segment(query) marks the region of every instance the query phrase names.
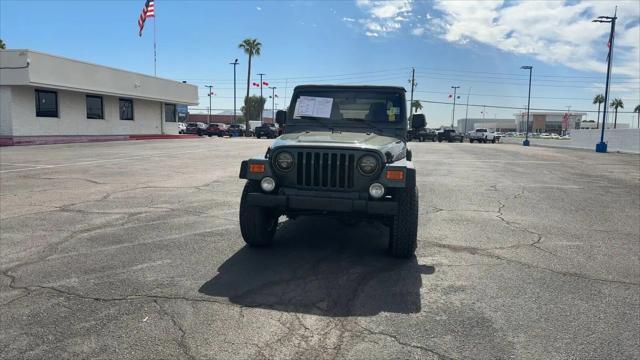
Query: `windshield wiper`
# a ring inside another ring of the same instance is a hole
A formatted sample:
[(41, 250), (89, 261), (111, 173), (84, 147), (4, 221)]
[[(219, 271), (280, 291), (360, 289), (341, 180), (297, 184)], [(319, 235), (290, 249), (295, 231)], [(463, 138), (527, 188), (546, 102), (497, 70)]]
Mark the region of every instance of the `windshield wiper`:
[(320, 120), (322, 118), (317, 117), (307, 116), (300, 116), (300, 119), (308, 119), (312, 120), (317, 123), (328, 129), (333, 133), (334, 131), (333, 127), (332, 127), (325, 123)]
[(384, 129), (381, 128), (375, 125), (371, 122), (363, 119), (357, 118), (344, 118), (344, 120), (351, 120), (360, 121), (369, 126), (373, 128), (382, 134), (384, 134)]

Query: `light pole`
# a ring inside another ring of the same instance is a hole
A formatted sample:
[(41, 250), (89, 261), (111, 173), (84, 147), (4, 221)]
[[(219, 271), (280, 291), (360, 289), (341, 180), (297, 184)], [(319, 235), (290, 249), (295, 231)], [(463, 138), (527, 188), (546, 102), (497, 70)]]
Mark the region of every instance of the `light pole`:
[(451, 125), (451, 129), (455, 128), (454, 127), (455, 108), (456, 103), (456, 99), (457, 89), (461, 87), (459, 86), (453, 86), (450, 88), (454, 89), (453, 101), (452, 118)]
[(205, 85), (206, 89), (207, 87), (209, 91), (208, 93), (209, 99), (209, 109), (207, 123), (210, 124), (211, 116), (211, 111), (212, 103), (211, 105), (212, 99), (211, 100), (212, 94), (212, 90), (213, 86), (211, 85)]
[(468, 116), (468, 112), (469, 100), (470, 94), (472, 87), (470, 87), (468, 91), (467, 99), (466, 103), (465, 120), (464, 132), (463, 135), (466, 136), (467, 130)]
[(263, 111), (264, 109), (262, 108), (263, 92), (263, 76), (267, 74), (261, 73), (258, 74), (260, 77), (260, 98), (259, 102), (258, 107), (260, 110), (260, 119), (261, 125), (263, 122)]
[(272, 123), (275, 123), (275, 91), (276, 87), (274, 86), (268, 88), (272, 90)]
[(236, 66), (239, 64), (238, 59), (235, 59), (235, 61), (231, 63), (228, 64), (233, 65), (234, 73), (234, 96), (233, 101), (234, 105), (233, 112), (233, 122), (235, 125), (236, 121)]
[(617, 6), (613, 17), (605, 16), (600, 16), (591, 22), (605, 23), (609, 23), (611, 24), (608, 47), (609, 47), (608, 54), (608, 59), (606, 81), (605, 87), (604, 104), (605, 104), (603, 112), (601, 133), (600, 142), (596, 146), (596, 152), (600, 152), (604, 153), (607, 152), (607, 145), (604, 141), (604, 136), (606, 120), (606, 115), (608, 104), (608, 99), (610, 83), (610, 79), (612, 63), (612, 58), (614, 45), (614, 41), (615, 25), (617, 17)]
[(529, 84), (527, 110), (527, 114), (525, 132), (525, 139), (523, 142), (523, 146), (529, 146), (530, 144), (528, 137), (529, 129), (530, 106), (531, 91), (531, 87), (532, 73), (533, 66), (521, 66), (521, 69), (529, 70)]

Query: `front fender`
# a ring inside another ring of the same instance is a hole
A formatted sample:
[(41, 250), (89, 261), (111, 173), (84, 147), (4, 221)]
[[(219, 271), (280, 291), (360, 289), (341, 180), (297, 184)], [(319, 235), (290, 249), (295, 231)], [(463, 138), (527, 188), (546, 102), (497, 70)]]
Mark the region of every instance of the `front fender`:
[[(270, 177), (274, 177), (271, 167), (270, 161), (264, 157), (255, 157), (248, 160), (242, 161), (240, 168), (239, 178), (243, 179), (252, 180), (260, 180), (265, 177), (269, 176)], [(250, 172), (250, 164), (264, 164), (264, 172), (260, 173)]]

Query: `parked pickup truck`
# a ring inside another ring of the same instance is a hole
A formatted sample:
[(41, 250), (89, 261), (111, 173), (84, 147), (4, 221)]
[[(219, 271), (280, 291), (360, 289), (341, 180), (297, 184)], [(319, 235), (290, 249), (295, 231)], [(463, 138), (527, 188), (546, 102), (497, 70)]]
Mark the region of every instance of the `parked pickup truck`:
[(483, 128), (479, 128), (468, 133), (469, 142), (472, 143), (475, 141), (484, 143), (490, 142), (494, 143), (496, 142), (496, 138), (495, 133), (491, 131), (488, 129)]

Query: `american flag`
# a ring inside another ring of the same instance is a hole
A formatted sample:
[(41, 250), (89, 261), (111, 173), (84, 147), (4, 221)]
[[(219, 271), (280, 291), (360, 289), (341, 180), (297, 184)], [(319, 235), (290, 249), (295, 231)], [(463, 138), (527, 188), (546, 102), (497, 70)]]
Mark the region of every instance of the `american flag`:
[(154, 0), (146, 0), (145, 4), (140, 15), (138, 20), (139, 32), (139, 36), (142, 36), (142, 33), (146, 19), (150, 17), (155, 17)]

